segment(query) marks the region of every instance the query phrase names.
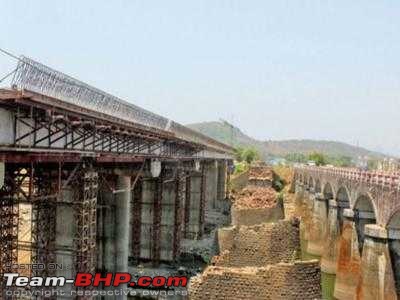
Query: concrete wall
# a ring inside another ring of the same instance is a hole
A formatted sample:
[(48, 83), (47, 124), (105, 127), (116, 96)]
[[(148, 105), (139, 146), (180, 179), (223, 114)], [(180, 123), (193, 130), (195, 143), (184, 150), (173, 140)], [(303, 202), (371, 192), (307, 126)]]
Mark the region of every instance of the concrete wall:
[(240, 268), (208, 267), (203, 274), (192, 278), (190, 282), (190, 299), (194, 300), (225, 299), (241, 299), (245, 300), (252, 299), (269, 299), (273, 300), (280, 299), (284, 300), (297, 299), (321, 299), (320, 276), (320, 270), (317, 261), (308, 261), (306, 262), (280, 263), (259, 268)]

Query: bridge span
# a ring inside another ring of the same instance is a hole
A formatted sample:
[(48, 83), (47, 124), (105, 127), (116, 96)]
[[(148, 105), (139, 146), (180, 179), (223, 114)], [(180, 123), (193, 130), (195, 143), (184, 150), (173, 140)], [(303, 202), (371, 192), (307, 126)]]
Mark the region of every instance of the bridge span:
[(11, 87), (0, 91), (0, 275), (16, 271), (12, 266), (16, 264), (64, 264), (64, 270), (25, 270), (26, 275), (56, 275), (72, 279), (77, 272), (128, 272), (130, 264), (138, 264), (142, 261), (151, 262), (156, 266), (161, 262), (173, 262), (179, 258), (182, 239), (197, 240), (203, 237), (207, 220), (206, 211), (221, 215), (227, 208), (227, 187), (233, 155), (232, 148), (192, 130), (178, 123), (143, 109), (27, 58), (22, 57), (16, 69)]
[(400, 289), (400, 173), (367, 172), (354, 169), (321, 167), (295, 167), (294, 186), (298, 202), (302, 209), (302, 217), (307, 243), (307, 252), (321, 257), (321, 267), (323, 272), (336, 274), (334, 296), (339, 299), (397, 299)]

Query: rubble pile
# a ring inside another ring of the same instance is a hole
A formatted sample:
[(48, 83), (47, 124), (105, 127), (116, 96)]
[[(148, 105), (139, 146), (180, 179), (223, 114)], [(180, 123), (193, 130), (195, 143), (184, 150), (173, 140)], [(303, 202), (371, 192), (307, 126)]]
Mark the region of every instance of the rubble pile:
[(249, 179), (253, 179), (264, 180), (272, 180), (273, 178), (273, 173), (271, 168), (266, 166), (252, 166), (249, 171)]
[(259, 187), (249, 186), (244, 189), (240, 192), (234, 195), (233, 207), (241, 209), (248, 208), (267, 208), (275, 206), (277, 202), (277, 195), (276, 191), (272, 188), (268, 187)]

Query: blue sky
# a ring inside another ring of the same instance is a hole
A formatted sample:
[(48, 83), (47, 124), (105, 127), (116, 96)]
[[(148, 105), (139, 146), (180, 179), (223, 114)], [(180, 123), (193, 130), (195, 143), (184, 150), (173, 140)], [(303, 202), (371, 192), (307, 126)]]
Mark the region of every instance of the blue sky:
[[(0, 46), (18, 54), (24, 54), (136, 104), (183, 123), (225, 119), (232, 122), (254, 137), (264, 139), (310, 138), (342, 141), (389, 153), (400, 155), (400, 2), (392, 0), (316, 1), (223, 1), (136, 1), (132, 0), (96, 1), (28, 1), (0, 0)], [(11, 61), (0, 55), (0, 76), (11, 69)]]

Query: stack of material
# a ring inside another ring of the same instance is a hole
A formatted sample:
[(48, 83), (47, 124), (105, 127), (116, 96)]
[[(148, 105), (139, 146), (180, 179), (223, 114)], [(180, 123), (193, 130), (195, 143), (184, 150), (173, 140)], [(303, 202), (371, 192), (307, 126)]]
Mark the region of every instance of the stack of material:
[(273, 173), (271, 168), (266, 166), (252, 166), (249, 171), (249, 179), (253, 179), (252, 178), (260, 180), (272, 180), (273, 176)]
[(277, 202), (277, 194), (274, 189), (270, 188), (259, 187), (249, 186), (236, 195), (235, 196), (235, 200), (232, 207), (239, 209), (256, 208), (267, 208), (275, 206)]

